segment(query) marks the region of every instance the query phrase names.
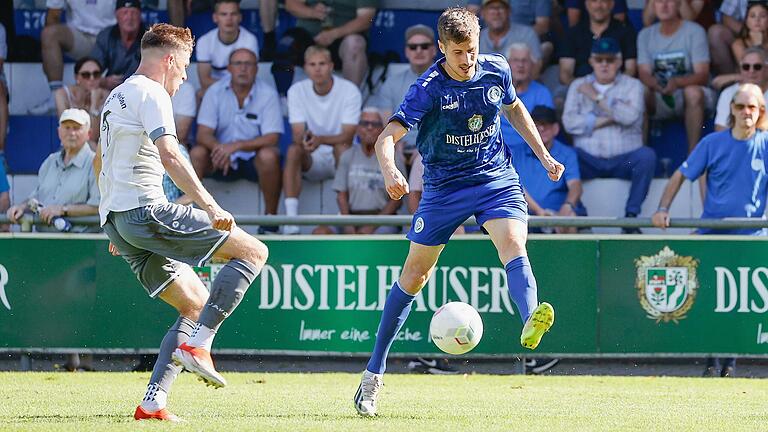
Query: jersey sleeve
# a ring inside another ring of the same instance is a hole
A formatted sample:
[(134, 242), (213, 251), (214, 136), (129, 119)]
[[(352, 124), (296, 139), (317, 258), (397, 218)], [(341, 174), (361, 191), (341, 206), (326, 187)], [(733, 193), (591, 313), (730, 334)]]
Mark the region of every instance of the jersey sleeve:
[(709, 137), (702, 140), (694, 149), (688, 157), (682, 164), (679, 169), (684, 176), (691, 181), (693, 181), (700, 177), (705, 171), (709, 163), (709, 150), (711, 139), (707, 139), (713, 135), (710, 135)]
[(420, 123), (424, 117), (433, 107), (433, 100), (431, 96), (427, 91), (425, 87), (429, 82), (420, 78), (415, 83), (411, 85), (398, 109), (389, 120), (391, 121), (395, 120), (402, 124), (405, 128), (409, 130)]
[(517, 97), (516, 92), (512, 84), (512, 80), (511, 71), (507, 62), (505, 61), (500, 61), (499, 63), (501, 66), (501, 70), (500, 70), (502, 78), (504, 96), (502, 99), (502, 103), (506, 105), (510, 105), (516, 101)]
[(172, 135), (176, 138), (176, 131), (171, 100), (169, 95), (156, 90), (148, 92), (145, 97), (144, 103), (140, 107), (140, 117), (142, 126), (149, 137), (153, 142), (164, 135)]

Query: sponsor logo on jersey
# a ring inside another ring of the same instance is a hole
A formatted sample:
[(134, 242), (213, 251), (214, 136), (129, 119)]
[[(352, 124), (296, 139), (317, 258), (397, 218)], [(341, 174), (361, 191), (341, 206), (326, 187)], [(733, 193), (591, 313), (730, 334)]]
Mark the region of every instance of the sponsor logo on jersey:
[(497, 129), (496, 122), (482, 131), (477, 133), (464, 135), (454, 135), (446, 134), (446, 144), (449, 144), (464, 147), (472, 146), (483, 142), (496, 133)]
[(476, 114), (474, 115), (468, 119), (468, 129), (473, 132), (477, 132), (482, 128), (483, 124), (483, 119), (481, 115)]
[(500, 87), (498, 86), (493, 86), (488, 90), (487, 95), (487, 97), (490, 102), (495, 104), (496, 103), (501, 99), (502, 91)]
[(458, 101), (452, 101), (454, 102), (444, 105), (441, 106), (442, 110), (451, 110), (458, 109), (459, 105)]

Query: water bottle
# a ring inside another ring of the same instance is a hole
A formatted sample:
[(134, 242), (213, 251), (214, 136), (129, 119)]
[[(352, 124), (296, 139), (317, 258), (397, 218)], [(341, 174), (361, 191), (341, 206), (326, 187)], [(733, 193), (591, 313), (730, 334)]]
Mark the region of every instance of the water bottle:
[(52, 221), (52, 224), (58, 231), (66, 233), (71, 231), (72, 225), (70, 221), (60, 216), (55, 216)]

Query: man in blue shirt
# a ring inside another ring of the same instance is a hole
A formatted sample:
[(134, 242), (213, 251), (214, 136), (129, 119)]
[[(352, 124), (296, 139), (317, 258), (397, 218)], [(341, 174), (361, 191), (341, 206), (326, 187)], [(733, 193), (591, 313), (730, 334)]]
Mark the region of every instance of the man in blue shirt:
[[(541, 163), (528, 145), (509, 146), (512, 152), (514, 166), (520, 176), (521, 183), (526, 193), (525, 197), (528, 205), (529, 213), (539, 216), (586, 216), (586, 211), (580, 201), (583, 190), (579, 171), (577, 154), (573, 148), (562, 143), (555, 139), (560, 130), (555, 110), (546, 106), (540, 105), (534, 107), (531, 112), (531, 116), (535, 123), (545, 146), (552, 156), (567, 167), (562, 178), (556, 182), (550, 181), (540, 167)], [(502, 133), (506, 143), (509, 136), (518, 135), (508, 123), (502, 122)], [(557, 233), (576, 233), (576, 228), (556, 228)]]
[[(527, 45), (520, 43), (513, 43), (506, 54), (513, 80), (513, 83), (517, 96), (526, 107), (535, 107), (539, 105), (554, 108), (552, 95), (548, 88), (539, 82), (533, 79), (533, 75), (535, 64), (531, 55), (531, 52)], [(525, 142), (517, 132), (508, 135), (504, 135), (504, 141), (510, 148), (517, 145), (525, 146)], [(505, 126), (512, 129), (510, 124), (506, 120), (502, 119), (502, 130)]]
[[(762, 90), (756, 84), (742, 84), (734, 95), (730, 105), (731, 113), (728, 122), (731, 128), (708, 135), (701, 140), (687, 159), (668, 181), (657, 210), (652, 219), (655, 226), (665, 228), (669, 226), (669, 209), (684, 180), (694, 181), (706, 173), (706, 194), (704, 200), (702, 218), (719, 218), (732, 217), (763, 218), (766, 210), (766, 192), (768, 188), (768, 119), (765, 112), (765, 100)], [(765, 230), (750, 228), (717, 230), (704, 228), (697, 231), (701, 234), (730, 234), (763, 235)], [(734, 375), (735, 359), (729, 358), (724, 363), (720, 374), (724, 377)], [(719, 359), (710, 359), (704, 376), (712, 376), (720, 366)]]
[(424, 171), (423, 195), (407, 237), (411, 241), (410, 250), (398, 281), (394, 283), (383, 309), (374, 349), (354, 399), (356, 409), (361, 416), (376, 416), (376, 400), (382, 385), (388, 351), (409, 313), (415, 296), (428, 280), (443, 248), (456, 228), (472, 215), (489, 234), (506, 269), (510, 295), (517, 307), (524, 325), (520, 340), (522, 346), (534, 350), (555, 319), (552, 305), (538, 302), (536, 285), (525, 247), (527, 232), (527, 208), (518, 178), (501, 135), (500, 118), (502, 112), (530, 145), (553, 181), (559, 180), (565, 168), (546, 150), (525, 106), (516, 97), (508, 64), (502, 55), (478, 55), (480, 29), (477, 17), (464, 8), (448, 8), (438, 19), (439, 49), (446, 56), (438, 60), (412, 85), (399, 109), (379, 136), (375, 147), (388, 194), (397, 201), (410, 191), (407, 181), (395, 164), (395, 143), (411, 128), (419, 124), (417, 147), (423, 159)]

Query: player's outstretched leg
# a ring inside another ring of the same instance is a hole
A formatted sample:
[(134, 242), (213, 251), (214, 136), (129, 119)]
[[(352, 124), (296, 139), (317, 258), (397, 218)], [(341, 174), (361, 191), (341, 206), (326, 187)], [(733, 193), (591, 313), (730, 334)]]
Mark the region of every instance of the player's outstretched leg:
[(376, 412), (376, 402), (378, 394), (383, 384), (383, 374), (386, 368), (386, 358), (393, 342), (410, 313), (414, 296), (406, 292), (400, 287), (399, 282), (395, 282), (392, 287), (385, 303), (377, 333), (374, 349), (371, 357), (364, 372), (359, 386), (354, 398), (355, 406), (358, 413), (363, 416), (374, 416)]
[(196, 375), (208, 385), (218, 388), (226, 386), (226, 380), (215, 369), (210, 353), (214, 337), (221, 324), (235, 309), (242, 299), (250, 285), (258, 275), (267, 259), (268, 251), (266, 246), (240, 229), (236, 227), (224, 244), (216, 253), (215, 257), (229, 260), (222, 268), (213, 282), (209, 298), (188, 342), (180, 345), (173, 354), (173, 361)]

